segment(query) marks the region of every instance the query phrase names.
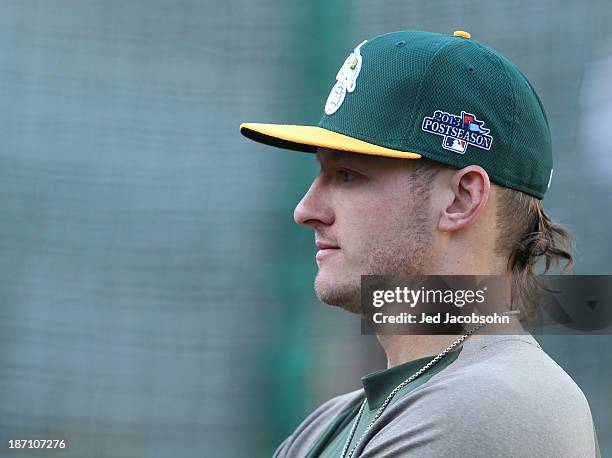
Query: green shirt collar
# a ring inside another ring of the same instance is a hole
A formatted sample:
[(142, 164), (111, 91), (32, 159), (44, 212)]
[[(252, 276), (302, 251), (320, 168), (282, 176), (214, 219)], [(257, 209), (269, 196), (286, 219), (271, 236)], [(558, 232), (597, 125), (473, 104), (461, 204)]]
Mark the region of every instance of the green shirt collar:
[[(372, 373), (361, 378), (368, 404), (370, 410), (378, 409), (393, 389), (428, 363), (436, 356), (433, 355), (410, 361), (394, 367)], [(462, 348), (461, 347), (449, 353), (435, 365), (411, 383), (419, 384), (423, 383), (434, 375), (442, 370), (456, 360)]]

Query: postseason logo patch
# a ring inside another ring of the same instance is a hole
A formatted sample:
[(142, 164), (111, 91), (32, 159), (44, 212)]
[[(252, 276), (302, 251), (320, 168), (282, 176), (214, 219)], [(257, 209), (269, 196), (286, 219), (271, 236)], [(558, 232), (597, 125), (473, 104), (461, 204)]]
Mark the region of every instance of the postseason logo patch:
[(481, 121), (473, 114), (462, 111), (460, 116), (437, 110), (434, 112), (433, 117), (424, 117), (422, 125), (423, 131), (437, 135), (443, 136), (442, 144), (443, 148), (460, 154), (464, 154), (469, 144), (485, 150), (490, 150), (493, 139), (489, 134), (490, 130), (484, 127), (484, 121)]

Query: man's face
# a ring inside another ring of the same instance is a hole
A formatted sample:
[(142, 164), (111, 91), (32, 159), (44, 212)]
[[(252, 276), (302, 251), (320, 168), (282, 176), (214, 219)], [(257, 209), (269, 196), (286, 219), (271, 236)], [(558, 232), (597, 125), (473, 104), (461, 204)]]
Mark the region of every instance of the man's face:
[(319, 250), (315, 258), (319, 269), (315, 281), (316, 294), (322, 302), (342, 307), (357, 314), (360, 310), (360, 275), (410, 275), (423, 273), (427, 259), (431, 253), (431, 243), (436, 225), (429, 209), (428, 193), (423, 191), (415, 192), (415, 179), (409, 160), (365, 155), (318, 148), (317, 159), (321, 166), (320, 172), (307, 192), (295, 209), (294, 218), (297, 223), (311, 227), (315, 230), (315, 241)]

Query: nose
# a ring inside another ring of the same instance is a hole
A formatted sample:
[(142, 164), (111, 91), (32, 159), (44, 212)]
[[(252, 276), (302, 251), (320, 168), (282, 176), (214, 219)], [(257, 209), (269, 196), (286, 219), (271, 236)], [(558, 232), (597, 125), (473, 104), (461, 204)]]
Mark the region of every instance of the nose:
[(296, 223), (314, 228), (318, 225), (331, 225), (334, 221), (334, 214), (329, 203), (329, 197), (324, 190), (319, 178), (316, 178), (306, 193), (296, 207), (294, 211), (294, 219)]

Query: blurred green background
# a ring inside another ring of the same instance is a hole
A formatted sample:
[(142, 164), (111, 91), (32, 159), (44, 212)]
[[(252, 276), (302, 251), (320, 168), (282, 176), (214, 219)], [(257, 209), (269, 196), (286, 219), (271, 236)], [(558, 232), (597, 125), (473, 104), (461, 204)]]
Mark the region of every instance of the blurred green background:
[[(547, 107), (555, 145), (555, 176), (544, 206), (577, 236), (577, 273), (611, 274), (612, 160), (607, 141), (612, 114), (612, 6), (609, 1), (287, 1), (273, 0), (221, 2), (204, 1), (4, 0), (0, 10), (0, 437), (59, 437), (71, 440), (66, 457), (267, 457), (314, 407), (332, 396), (360, 387), (360, 376), (386, 365), (374, 337), (361, 336), (358, 318), (318, 303), (311, 287), (315, 273), (313, 233), (294, 224), (292, 210), (316, 173), (313, 156), (253, 144), (240, 136), (237, 128), (242, 121), (317, 123), (339, 67), (358, 42), (387, 31), (415, 29), (449, 33), (459, 29), (510, 57), (530, 79)], [(576, 380), (588, 398), (598, 430), (602, 456), (612, 456), (612, 336), (578, 337), (538, 337), (546, 351)]]

